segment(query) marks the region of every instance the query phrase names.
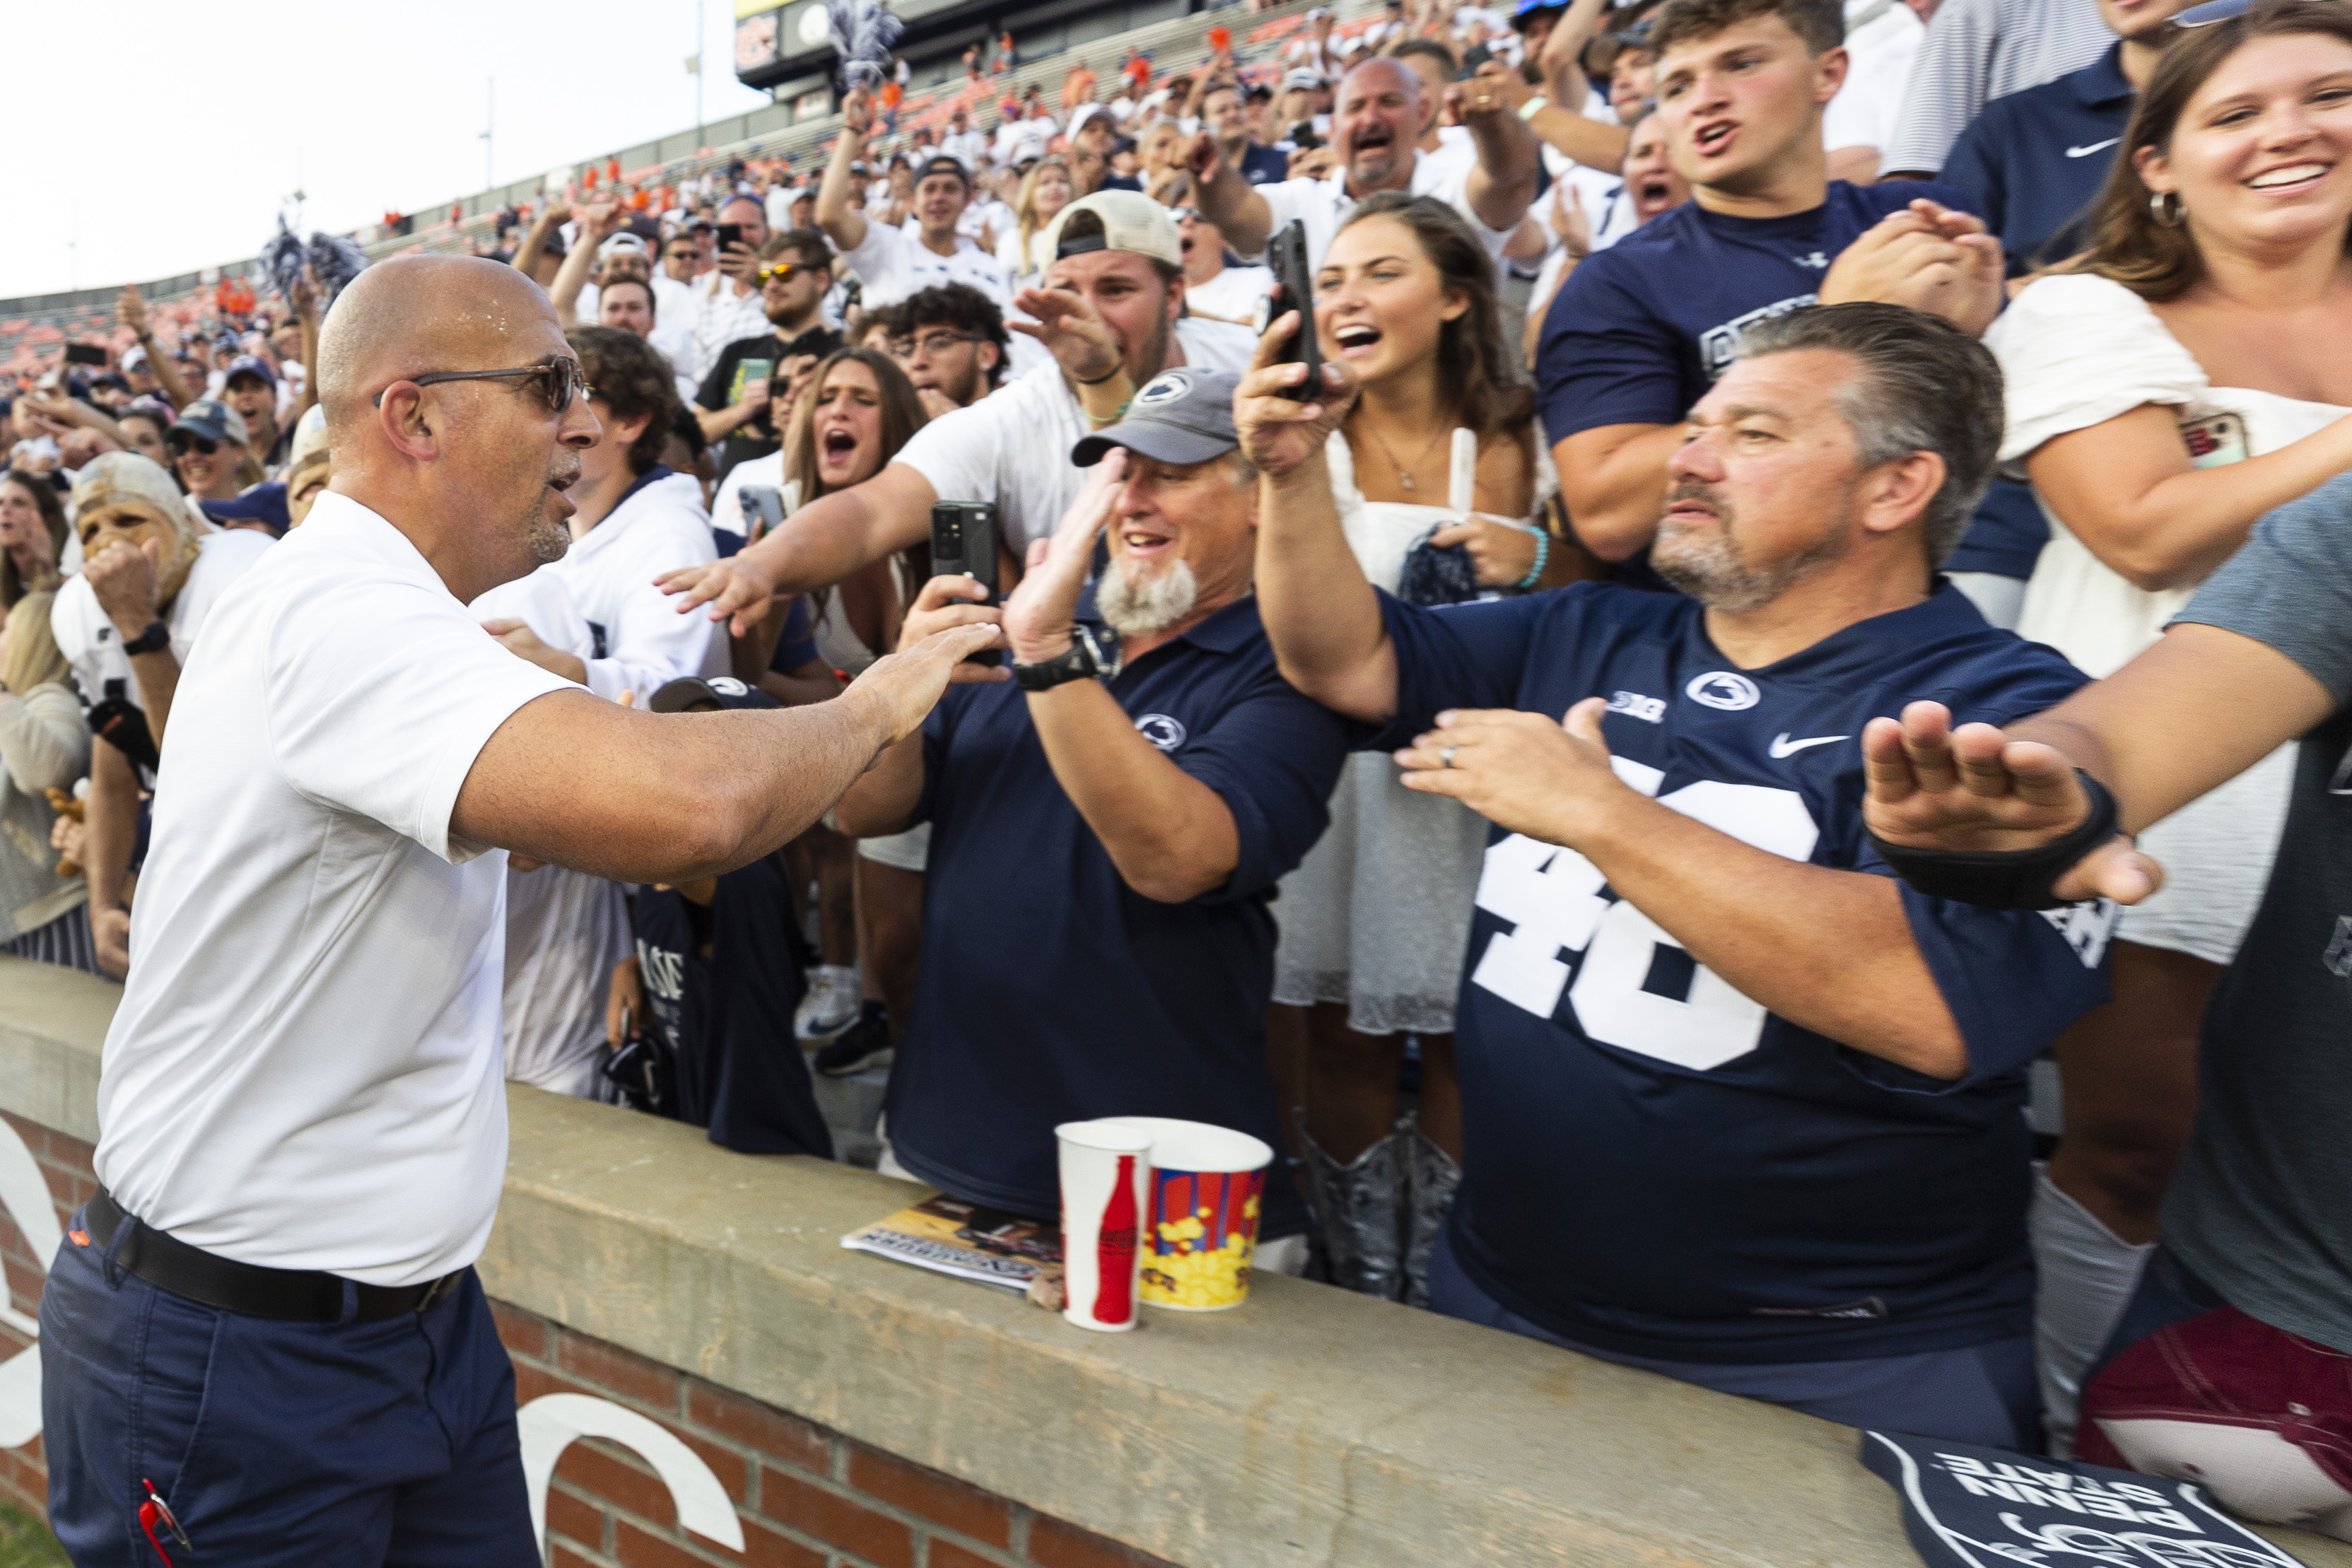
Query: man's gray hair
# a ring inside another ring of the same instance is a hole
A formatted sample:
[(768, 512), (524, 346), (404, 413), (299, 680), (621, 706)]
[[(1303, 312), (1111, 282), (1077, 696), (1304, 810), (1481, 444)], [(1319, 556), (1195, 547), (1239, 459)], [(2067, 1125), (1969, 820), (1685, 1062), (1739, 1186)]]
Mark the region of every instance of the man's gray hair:
[(1838, 405), (1853, 434), (1864, 471), (1924, 450), (1941, 456), (1948, 473), (1921, 517), (1928, 565), (1938, 568), (1958, 544), (1993, 476), (2003, 425), (2002, 380), (1998, 363), (1982, 344), (1940, 317), (1891, 303), (1856, 302), (1800, 309), (1751, 326), (1740, 338), (1734, 356), (1741, 360), (1806, 350), (1825, 350), (1853, 356), (1862, 372), (1839, 390)]

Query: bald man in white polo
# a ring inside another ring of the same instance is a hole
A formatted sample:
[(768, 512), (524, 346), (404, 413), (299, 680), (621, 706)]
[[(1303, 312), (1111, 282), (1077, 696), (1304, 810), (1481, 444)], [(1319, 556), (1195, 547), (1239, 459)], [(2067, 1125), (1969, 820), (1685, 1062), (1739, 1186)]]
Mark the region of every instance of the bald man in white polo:
[(994, 639), (994, 627), (964, 626), (876, 665), (838, 700), (811, 708), (664, 717), (623, 708), (504, 651), (465, 610), (482, 592), (562, 556), (579, 455), (602, 435), (546, 295), (514, 269), (475, 258), (413, 258), (372, 267), (341, 294), (324, 324), (319, 358), (335, 477), (305, 524), (224, 594), (179, 684), (131, 940), (133, 967), (103, 1055), (96, 1168), (102, 1190), (74, 1219), (42, 1300), (44, 1412), (52, 1524), (79, 1566), (194, 1563), (523, 1568), (539, 1563), (517, 1447), (511, 1371), (472, 1267), (495, 1216), (507, 1149), (499, 1021), (506, 849), (616, 880), (679, 883), (751, 862), (803, 831), (885, 747), (919, 725), (962, 657)]

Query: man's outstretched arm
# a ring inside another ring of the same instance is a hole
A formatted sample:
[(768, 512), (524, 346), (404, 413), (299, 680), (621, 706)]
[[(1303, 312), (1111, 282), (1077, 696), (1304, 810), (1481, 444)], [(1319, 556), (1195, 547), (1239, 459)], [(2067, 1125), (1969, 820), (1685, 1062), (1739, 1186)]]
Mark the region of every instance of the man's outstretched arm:
[[(2091, 805), (2074, 771), (2087, 771), (2116, 796), (2124, 832), (2136, 832), (2222, 784), (2328, 717), (2335, 699), (2302, 665), (2261, 641), (2211, 626), (2182, 623), (2112, 676), (2084, 688), (2063, 703), (2001, 731), (1985, 723), (1952, 727), (1941, 704), (1915, 701), (1897, 720), (1874, 719), (1862, 738), (1870, 781), (1864, 816), (1873, 832), (1895, 844), (1947, 851), (2015, 851), (2055, 841), (2085, 821)], [(2138, 902), (2161, 886), (2162, 868), (2121, 836), (2089, 853), (2054, 886), (2061, 898), (2107, 897), (2125, 904)]]
[(708, 603), (709, 619), (729, 621), (731, 636), (746, 637), (765, 615), (772, 598), (812, 592), (838, 583), (859, 568), (928, 539), (930, 509), (938, 498), (929, 479), (908, 465), (894, 463), (866, 482), (818, 499), (786, 520), (780, 527), (730, 558), (666, 573), (656, 580), (665, 593), (678, 596), (677, 607), (682, 615)]
[(838, 700), (804, 708), (656, 716), (577, 692), (555, 691), (520, 707), (492, 734), (468, 773), (451, 816), (450, 835), (616, 880), (676, 884), (722, 873), (759, 858), (804, 831), (890, 746), (919, 727), (964, 657), (1001, 640), (997, 626), (956, 626), (872, 665)]

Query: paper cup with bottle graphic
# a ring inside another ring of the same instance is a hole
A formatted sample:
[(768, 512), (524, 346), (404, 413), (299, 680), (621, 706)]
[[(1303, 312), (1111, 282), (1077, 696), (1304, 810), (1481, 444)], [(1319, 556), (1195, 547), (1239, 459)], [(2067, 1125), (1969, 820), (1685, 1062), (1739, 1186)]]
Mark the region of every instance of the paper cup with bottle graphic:
[(1150, 1136), (1152, 1142), (1150, 1194), (1145, 1215), (1140, 1300), (1149, 1305), (1189, 1310), (1220, 1310), (1239, 1305), (1246, 1299), (1272, 1148), (1253, 1136), (1209, 1124), (1174, 1119), (1127, 1117), (1111, 1120)]
[(1139, 1226), (1151, 1176), (1152, 1134), (1130, 1123), (1106, 1120), (1064, 1123), (1056, 1127), (1061, 1195), (1066, 1320), (1087, 1329), (1116, 1332), (1134, 1328), (1137, 1319)]

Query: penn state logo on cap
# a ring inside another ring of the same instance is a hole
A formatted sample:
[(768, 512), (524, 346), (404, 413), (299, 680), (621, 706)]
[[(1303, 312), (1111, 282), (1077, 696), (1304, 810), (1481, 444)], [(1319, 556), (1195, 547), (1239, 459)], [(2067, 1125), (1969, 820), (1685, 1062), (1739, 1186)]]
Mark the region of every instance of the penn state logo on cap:
[(1717, 671), (1697, 676), (1686, 685), (1686, 695), (1700, 704), (1719, 710), (1738, 710), (1754, 707), (1760, 700), (1760, 689), (1746, 676), (1733, 672)]
[(1151, 407), (1181, 400), (1193, 389), (1193, 380), (1182, 370), (1164, 372), (1150, 381), (1135, 396), (1132, 406), (1138, 408)]
[(704, 679), (713, 692), (727, 698), (740, 698), (746, 696), (751, 689), (745, 683), (735, 678), (727, 676), (711, 676)]
[(1135, 720), (1135, 727), (1154, 746), (1164, 752), (1172, 752), (1182, 745), (1187, 736), (1186, 728), (1181, 721), (1168, 715), (1155, 713), (1142, 716)]

